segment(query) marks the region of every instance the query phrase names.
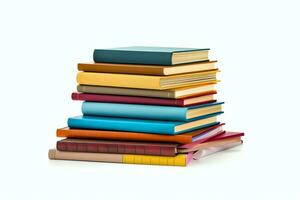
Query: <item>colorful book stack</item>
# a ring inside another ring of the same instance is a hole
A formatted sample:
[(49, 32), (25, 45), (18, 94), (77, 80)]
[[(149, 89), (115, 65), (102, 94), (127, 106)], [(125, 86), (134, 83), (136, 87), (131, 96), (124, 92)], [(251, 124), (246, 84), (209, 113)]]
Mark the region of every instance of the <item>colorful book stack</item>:
[(151, 47), (125, 47), (127, 48), (99, 49), (94, 50), (94, 63), (78, 63), (77, 88), (78, 92), (72, 93), (72, 99), (82, 101), (82, 116), (70, 117), (68, 121), (68, 127), (57, 130), (57, 137), (66, 138), (57, 142), (56, 149), (49, 149), (49, 158), (54, 159), (128, 163), (185, 166), (192, 161), (216, 152), (224, 150), (242, 144), (241, 138), (245, 133), (224, 131), (223, 124), (217, 120), (217, 116), (223, 113), (222, 108), (223, 102), (216, 101), (214, 97), (216, 93), (215, 86), (217, 82), (216, 75), (218, 71), (216, 67), (216, 61), (210, 61), (208, 55), (209, 49), (173, 48)]

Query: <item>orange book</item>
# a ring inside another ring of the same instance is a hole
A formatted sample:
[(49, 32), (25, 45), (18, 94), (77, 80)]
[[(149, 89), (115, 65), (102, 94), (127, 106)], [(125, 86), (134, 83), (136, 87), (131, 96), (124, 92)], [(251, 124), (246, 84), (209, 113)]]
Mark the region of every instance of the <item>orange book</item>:
[(165, 142), (173, 142), (182, 144), (186, 144), (201, 140), (205, 141), (210, 138), (223, 132), (222, 124), (218, 124), (210, 127), (189, 132), (177, 135), (165, 135), (145, 133), (133, 132), (118, 131), (100, 130), (76, 129), (71, 129), (67, 127), (65, 128), (57, 129), (57, 137), (81, 138), (94, 139), (104, 139), (115, 140), (138, 141), (142, 141)]

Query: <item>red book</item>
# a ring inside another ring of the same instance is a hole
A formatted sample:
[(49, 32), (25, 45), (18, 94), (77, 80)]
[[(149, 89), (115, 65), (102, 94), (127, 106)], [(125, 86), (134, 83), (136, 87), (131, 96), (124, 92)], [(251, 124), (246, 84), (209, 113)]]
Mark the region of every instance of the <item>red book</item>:
[(178, 144), (172, 143), (159, 143), (137, 142), (120, 141), (98, 140), (74, 139), (64, 139), (57, 142), (57, 150), (62, 151), (80, 152), (101, 153), (109, 153), (132, 154), (151, 155), (168, 156), (175, 156), (177, 153), (177, 148)]
[(182, 107), (200, 104), (215, 102), (214, 97), (215, 92), (208, 93), (204, 95), (198, 96), (189, 97), (181, 99), (168, 99), (160, 98), (144, 97), (132, 96), (110, 95), (100, 94), (80, 93), (76, 92), (72, 93), (72, 99), (75, 100), (87, 101), (102, 102), (118, 103), (139, 104), (161, 105), (170, 106), (175, 106)]
[(212, 137), (209, 139), (207, 140), (211, 141), (220, 140), (229, 138), (234, 137), (240, 137), (244, 136), (244, 133), (242, 132), (233, 132), (227, 131), (222, 134), (217, 135)]
[(185, 144), (178, 147), (181, 148), (192, 148), (198, 144), (206, 142), (210, 142), (214, 141), (223, 140), (230, 138), (238, 138), (238, 137), (240, 138), (245, 135), (244, 134), (243, 132), (233, 132), (226, 131), (222, 132), (218, 133), (220, 134), (215, 134), (215, 135), (203, 141), (204, 140), (200, 140), (187, 144)]

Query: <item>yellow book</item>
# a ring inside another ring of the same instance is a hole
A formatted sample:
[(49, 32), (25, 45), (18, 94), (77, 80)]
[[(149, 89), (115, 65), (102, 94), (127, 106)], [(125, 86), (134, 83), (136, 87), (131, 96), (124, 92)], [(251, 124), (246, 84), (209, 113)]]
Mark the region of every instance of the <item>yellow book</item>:
[(101, 153), (95, 153), (81, 152), (77, 152), (59, 151), (55, 149), (50, 149), (48, 154), (49, 158), (49, 159), (58, 160), (75, 160), (84, 161), (107, 162), (117, 163), (136, 164), (158, 165), (181, 166), (187, 166), (190, 160), (191, 154), (179, 154), (173, 157), (165, 156), (138, 155), (130, 154), (123, 154)]
[(136, 75), (130, 74), (120, 74), (108, 73), (86, 72), (79, 72), (77, 75), (77, 80), (78, 84), (84, 85), (101, 86), (120, 87), (131, 88), (150, 89), (159, 90), (177, 88), (181, 87), (194, 85), (205, 84), (216, 83), (216, 74), (219, 70), (215, 69), (201, 72), (184, 74), (179, 75), (165, 76)]

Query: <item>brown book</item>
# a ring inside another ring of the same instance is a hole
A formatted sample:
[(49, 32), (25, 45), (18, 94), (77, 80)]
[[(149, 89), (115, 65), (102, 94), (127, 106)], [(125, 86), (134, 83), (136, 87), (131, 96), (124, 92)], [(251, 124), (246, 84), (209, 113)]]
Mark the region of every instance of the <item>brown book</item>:
[(93, 72), (116, 73), (132, 74), (151, 75), (173, 75), (187, 73), (198, 72), (215, 69), (215, 65), (216, 61), (212, 61), (208, 62), (198, 62), (194, 63), (184, 64), (173, 66), (148, 65), (128, 64), (103, 63), (79, 63), (78, 66), (78, 71)]
[(101, 139), (127, 141), (137, 141), (150, 142), (148, 141), (157, 142), (168, 142), (173, 143), (188, 144), (194, 142), (202, 142), (207, 140), (212, 137), (224, 132), (222, 128), (223, 123), (209, 127), (181, 134), (175, 135), (164, 135), (147, 133), (133, 132), (118, 131), (104, 130), (100, 130), (78, 129), (71, 129), (67, 127), (65, 128), (57, 129), (56, 133), (57, 137), (77, 138), (86, 139)]
[(77, 87), (77, 91), (83, 93), (104, 94), (116, 95), (135, 96), (152, 97), (165, 98), (174, 99), (178, 99), (195, 96), (199, 96), (211, 94), (215, 94), (216, 92), (215, 88), (215, 84), (208, 84), (206, 85), (199, 85), (187, 87), (173, 89), (163, 90), (138, 89), (131, 88), (111, 87), (100, 86), (82, 85), (78, 85)]

